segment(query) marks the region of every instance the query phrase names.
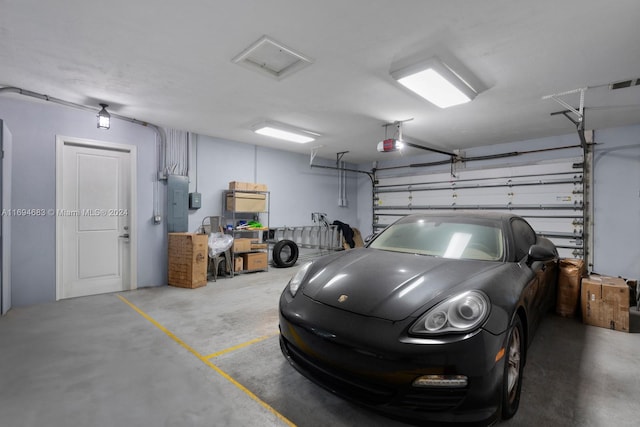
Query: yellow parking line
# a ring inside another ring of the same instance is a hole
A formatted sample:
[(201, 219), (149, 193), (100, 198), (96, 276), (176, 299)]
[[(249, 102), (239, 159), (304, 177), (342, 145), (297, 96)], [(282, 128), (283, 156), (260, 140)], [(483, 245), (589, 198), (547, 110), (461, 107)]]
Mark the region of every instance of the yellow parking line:
[(257, 338), (235, 346), (204, 356), (205, 360), (209, 360), (215, 357), (231, 352), (239, 349), (262, 341), (273, 337), (279, 334), (272, 334)]
[(265, 402), (217, 366), (208, 360), (193, 348), (183, 341), (170, 331), (121, 295), (117, 295), (122, 301), (128, 305), (135, 311), (163, 332), (172, 339), (191, 353), (205, 364), (218, 373), (261, 405), (278, 418), (291, 427), (295, 427), (296, 425)]

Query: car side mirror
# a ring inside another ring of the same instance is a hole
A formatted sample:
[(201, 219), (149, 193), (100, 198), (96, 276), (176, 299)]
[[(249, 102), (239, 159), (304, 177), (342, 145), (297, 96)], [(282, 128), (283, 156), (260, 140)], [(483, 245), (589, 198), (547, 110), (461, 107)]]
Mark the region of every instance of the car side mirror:
[(535, 244), (530, 247), (528, 254), (527, 263), (529, 265), (536, 261), (547, 261), (555, 258), (556, 254), (544, 246)]

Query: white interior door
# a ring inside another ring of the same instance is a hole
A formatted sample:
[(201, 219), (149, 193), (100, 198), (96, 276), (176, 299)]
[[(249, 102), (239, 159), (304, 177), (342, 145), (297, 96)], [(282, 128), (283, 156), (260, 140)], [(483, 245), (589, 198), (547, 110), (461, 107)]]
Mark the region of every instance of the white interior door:
[(67, 298), (132, 289), (131, 270), (132, 260), (131, 241), (133, 236), (132, 193), (132, 154), (131, 149), (118, 145), (70, 142), (67, 138), (58, 141), (63, 146), (58, 148), (59, 178), (57, 199), (58, 261), (58, 298)]

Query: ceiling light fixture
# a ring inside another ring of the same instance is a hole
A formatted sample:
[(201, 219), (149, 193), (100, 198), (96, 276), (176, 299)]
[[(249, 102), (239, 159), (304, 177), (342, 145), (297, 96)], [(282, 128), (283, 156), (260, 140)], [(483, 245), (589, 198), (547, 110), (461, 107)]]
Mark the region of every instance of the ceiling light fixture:
[(97, 128), (102, 129), (109, 129), (110, 127), (110, 114), (107, 112), (106, 107), (108, 107), (108, 104), (100, 103), (102, 104), (98, 104), (103, 108), (98, 112), (97, 117)]
[(468, 102), (475, 98), (477, 93), (462, 77), (439, 59), (435, 57), (391, 72), (391, 76), (404, 86), (442, 109)]
[(316, 133), (281, 123), (266, 121), (257, 124), (252, 127), (252, 129), (255, 133), (275, 138), (298, 143), (307, 143), (313, 141), (321, 135)]

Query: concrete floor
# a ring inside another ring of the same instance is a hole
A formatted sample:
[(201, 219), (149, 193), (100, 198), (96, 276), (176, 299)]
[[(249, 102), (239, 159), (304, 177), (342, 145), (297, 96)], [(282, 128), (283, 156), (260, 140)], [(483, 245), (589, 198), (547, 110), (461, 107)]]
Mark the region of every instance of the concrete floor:
[[(139, 289), (135, 291), (73, 299), (12, 310), (0, 320), (0, 426), (30, 426), (65, 427), (74, 426), (330, 426), (405, 426), (339, 399), (306, 380), (287, 364), (280, 352), (277, 335), (277, 304), (279, 295), (294, 270), (271, 268), (269, 272), (222, 278), (196, 290), (167, 287)], [(543, 322), (529, 353), (519, 413), (504, 426), (637, 426), (640, 404), (640, 334), (629, 334), (583, 325), (579, 321), (550, 315)]]

